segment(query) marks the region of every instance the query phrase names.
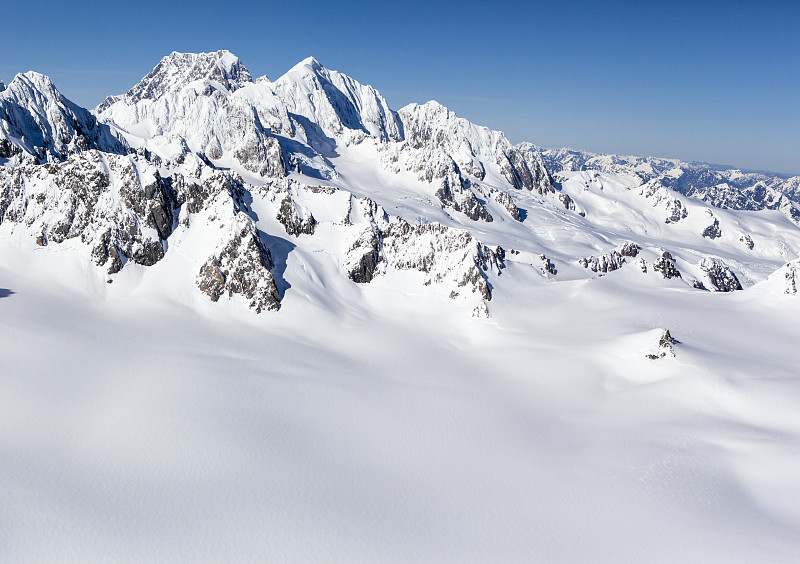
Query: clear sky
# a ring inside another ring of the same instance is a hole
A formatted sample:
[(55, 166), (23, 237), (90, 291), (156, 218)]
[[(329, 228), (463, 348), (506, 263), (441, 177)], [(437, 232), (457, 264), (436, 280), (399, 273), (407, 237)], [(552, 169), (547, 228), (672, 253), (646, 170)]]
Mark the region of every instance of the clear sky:
[(254, 76), (267, 75), (273, 80), (307, 56), (379, 89), (395, 110), (408, 103), (435, 99), (471, 121), (504, 131), (512, 142), (529, 141), (544, 147), (568, 146), (592, 151), (673, 157), (800, 174), (800, 0), (663, 2), (597, 2), (409, 1), (390, 3), (355, 1), (214, 1), (172, 2), (166, 7), (152, 0), (96, 1), (5, 0), (2, 4), (0, 78), (8, 83), (16, 73), (32, 69), (51, 76), (62, 93), (80, 105), (93, 107), (107, 95), (125, 92), (169, 52), (228, 49), (238, 55)]

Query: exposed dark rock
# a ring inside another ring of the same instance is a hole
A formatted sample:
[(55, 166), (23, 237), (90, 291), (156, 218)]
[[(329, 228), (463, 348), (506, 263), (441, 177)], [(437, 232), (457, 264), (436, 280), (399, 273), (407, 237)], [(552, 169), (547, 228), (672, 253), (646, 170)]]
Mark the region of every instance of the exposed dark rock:
[(798, 266), (800, 265), (796, 260), (794, 263), (787, 263), (785, 276), (786, 286), (784, 293), (788, 295), (798, 295), (798, 285), (800, 282), (800, 274)]
[(580, 259), (578, 261), (580, 265), (594, 272), (603, 274), (620, 269), (626, 262), (626, 257), (631, 258), (635, 258), (641, 249), (639, 246), (631, 242), (620, 245), (615, 249), (598, 257), (592, 256)]
[(301, 234), (313, 234), (316, 223), (316, 221), (312, 214), (303, 214), (289, 194), (282, 199), (279, 211), (276, 217), (278, 221), (282, 224), (289, 235), (298, 236)]
[(259, 313), (265, 310), (275, 310), (279, 308), (280, 296), (270, 269), (274, 266), (269, 250), (262, 243), (254, 223), (244, 213), (238, 212), (225, 242), (201, 267), (196, 279), (196, 286), (213, 301), (217, 301), (225, 292), (230, 296), (239, 295), (245, 299), (250, 307)]
[(515, 220), (522, 221), (523, 219), (519, 209), (516, 205), (511, 195), (505, 192), (498, 191), (493, 194), (493, 198), (504, 207)]
[(700, 268), (705, 271), (711, 286), (717, 291), (729, 292), (743, 289), (738, 279), (731, 269), (723, 262), (719, 259), (707, 257), (702, 260), (700, 264)]
[(714, 217), (713, 223), (704, 229), (702, 233), (702, 236), (707, 238), (714, 239), (721, 237), (722, 233), (720, 228), (718, 219)]
[(571, 197), (567, 194), (563, 192), (558, 194), (558, 197), (565, 209), (572, 211), (576, 210), (574, 202)]
[(464, 186), (459, 178), (452, 188), (449, 179), (443, 178), (440, 188), (436, 192), (437, 197), (445, 207), (449, 207), (458, 212), (463, 213), (472, 220), (489, 222), (494, 221), (492, 217), (470, 189)]
[(371, 282), (375, 275), (379, 263), (381, 259), (380, 254), (378, 238), (372, 229), (366, 229), (351, 247), (349, 253), (356, 257), (354, 262), (350, 267), (347, 272), (348, 277), (356, 283), (367, 283)]
[(682, 277), (671, 254), (667, 251), (663, 251), (661, 256), (653, 265), (653, 269), (657, 272), (661, 273), (665, 279), (669, 279), (677, 277)]
[(673, 344), (674, 345), (678, 342), (671, 335), (669, 330), (665, 330), (658, 342), (658, 352), (646, 354), (646, 358), (653, 360), (657, 360), (668, 356), (673, 357), (675, 356)]
[(225, 277), (221, 270), (219, 261), (215, 257), (211, 257), (200, 269), (197, 279), (197, 285), (201, 292), (205, 293), (213, 302), (217, 302), (223, 294), (225, 290)]
[(665, 224), (676, 223), (688, 216), (688, 211), (677, 198), (674, 198), (668, 202), (665, 210), (666, 212)]
[(234, 157), (240, 162), (245, 169), (261, 176), (274, 177), (284, 177), (287, 173), (287, 167), (282, 155), (280, 144), (276, 138), (253, 134), (243, 146), (238, 147), (234, 153)]
[(552, 275), (557, 275), (557, 270), (554, 263), (545, 255), (541, 253), (540, 258), (542, 262), (541, 268), (543, 273), (548, 273)]

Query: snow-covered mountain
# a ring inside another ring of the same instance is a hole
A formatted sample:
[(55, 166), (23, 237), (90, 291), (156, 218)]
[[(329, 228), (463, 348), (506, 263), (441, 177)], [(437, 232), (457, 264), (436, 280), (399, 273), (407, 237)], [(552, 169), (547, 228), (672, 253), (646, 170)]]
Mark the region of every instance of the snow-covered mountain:
[(502, 133), (471, 123), (434, 101), (393, 110), (377, 90), (307, 58), (275, 81), (252, 75), (234, 54), (172, 52), (126, 93), (108, 97), (91, 112), (66, 100), (47, 77), (29, 71), (0, 90), (0, 412), (3, 556), (10, 561), (300, 561), (795, 562), (800, 546), (797, 355), (800, 272), (800, 180), (656, 158), (600, 155), (511, 144)]
[(59, 92), (49, 77), (31, 71), (16, 76), (9, 86), (0, 88), (0, 158), (6, 159), (24, 155), (34, 162), (41, 163), (51, 159), (60, 160), (73, 153), (93, 149), (108, 153), (124, 152), (125, 146), (109, 127), (99, 123), (93, 114), (69, 101)]
[[(79, 240), (85, 256), (113, 277), (129, 262), (152, 267), (173, 250), (190, 258), (197, 286), (213, 300), (237, 294), (258, 311), (277, 308), (281, 298), (273, 279), (269, 242), (258, 235), (298, 238), (297, 246), (328, 247), (342, 277), (365, 284), (388, 270), (412, 268), (423, 274), (422, 284), (443, 285), (442, 293), (457, 299), (468, 293), (473, 312), (486, 315), (492, 287), (501, 285), (505, 260), (522, 263), (540, 273), (540, 284), (603, 276), (635, 261), (643, 282), (657, 271), (689, 290), (729, 291), (749, 287), (800, 253), (800, 205), (793, 200), (797, 180), (707, 169), (675, 160), (590, 154), (567, 150), (542, 150), (528, 143), (513, 147), (501, 132), (472, 124), (434, 101), (393, 111), (379, 92), (308, 57), (273, 83), (266, 76), (254, 80), (239, 58), (227, 51), (197, 54), (171, 53), (126, 94), (109, 97), (91, 113), (66, 100), (47, 77), (31, 72), (17, 76), (1, 94), (4, 167), (0, 171), (0, 218), (9, 230), (23, 230), (41, 247)], [(194, 237), (205, 240), (203, 246), (183, 242)], [(673, 267), (660, 268), (666, 256)]]
[(800, 177), (785, 178), (778, 175), (770, 175), (765, 173), (743, 172), (737, 169), (718, 169), (705, 163), (687, 162), (674, 159), (596, 154), (568, 149), (541, 149), (529, 143), (523, 143), (519, 147), (540, 157), (552, 173), (563, 171), (595, 170), (610, 174), (636, 175), (643, 182), (652, 182), (704, 201), (716, 207), (738, 210), (778, 209), (796, 223), (800, 223)]

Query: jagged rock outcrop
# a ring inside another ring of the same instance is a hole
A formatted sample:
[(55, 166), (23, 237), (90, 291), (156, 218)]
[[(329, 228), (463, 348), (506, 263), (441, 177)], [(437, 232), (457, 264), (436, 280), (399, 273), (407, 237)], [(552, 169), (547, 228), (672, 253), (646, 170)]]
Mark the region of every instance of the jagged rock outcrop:
[(784, 276), (786, 283), (786, 287), (784, 293), (790, 295), (797, 295), (798, 291), (798, 287), (800, 284), (800, 261), (795, 261), (792, 263), (786, 263)]
[(719, 226), (719, 222), (717, 218), (713, 218), (712, 224), (706, 227), (703, 231), (702, 236), (706, 238), (714, 239), (718, 238), (722, 236), (722, 232)]
[(675, 357), (674, 346), (677, 342), (671, 335), (669, 330), (665, 330), (659, 339), (656, 352), (647, 354), (646, 357), (651, 360), (657, 360), (668, 356), (671, 357)]
[(460, 177), (450, 176), (452, 177), (442, 179), (440, 187), (436, 192), (436, 195), (444, 207), (464, 214), (469, 218), (476, 221), (481, 221), (492, 222), (493, 218), (486, 209), (479, 201), (469, 187), (465, 185)]
[(368, 212), (368, 223), (353, 227), (360, 229), (348, 251), (343, 264), (343, 269), (350, 279), (358, 283), (369, 283), (375, 276), (388, 268), (400, 270), (416, 270), (426, 274), (424, 285), (441, 284), (450, 289), (449, 297), (456, 298), (465, 292), (479, 296), (482, 300), (491, 301), (491, 287), (488, 281), (487, 272), (499, 273), (504, 267), (504, 252), (501, 247), (491, 248), (476, 241), (468, 231), (444, 226), (438, 223), (431, 223), (414, 225), (400, 218), (388, 216), (384, 210), (370, 201), (365, 201)]
[(642, 188), (642, 194), (647, 198), (652, 199), (654, 207), (661, 207), (664, 212), (664, 222), (667, 224), (676, 223), (688, 216), (688, 211), (679, 198), (678, 198), (657, 179), (646, 183)]
[(217, 249), (200, 268), (195, 281), (197, 288), (215, 302), (223, 295), (234, 296), (241, 296), (256, 313), (268, 310), (277, 310), (280, 305), (280, 297), (274, 277), (270, 271), (274, 266), (270, 252), (262, 242), (255, 224), (246, 214), (238, 212)]
[(7, 221), (22, 225), (37, 238), (39, 244), (60, 243), (68, 239), (78, 239), (91, 248), (91, 258), (99, 265), (108, 266), (109, 273), (118, 272), (127, 260), (149, 267), (164, 257), (164, 244), (174, 228), (175, 210), (178, 204), (173, 177), (162, 178), (157, 169), (135, 158), (88, 151), (70, 156), (66, 161), (41, 165), (24, 165), (11, 170), (0, 168), (0, 223)]
[(492, 194), (492, 198), (498, 203), (506, 209), (511, 217), (517, 221), (523, 221), (523, 217), (512, 196), (508, 193), (500, 191), (496, 191)]
[(743, 289), (734, 272), (722, 261), (716, 258), (706, 257), (700, 263), (700, 267), (705, 273), (712, 288), (717, 291), (724, 292), (729, 292)]
[(348, 250), (344, 266), (347, 276), (355, 283), (362, 284), (371, 282), (376, 275), (382, 258), (380, 241), (373, 225), (368, 225), (360, 234)]
[(796, 259), (786, 263), (771, 274), (762, 282), (758, 285), (770, 288), (774, 292), (778, 293), (781, 295), (796, 296), (800, 295), (800, 259)]
[(557, 275), (557, 270), (554, 263), (545, 255), (541, 253), (540, 257), (541, 263), (541, 269), (543, 274), (550, 274), (554, 276)]
[(626, 262), (626, 258), (635, 258), (639, 253), (642, 248), (631, 242), (620, 245), (615, 249), (598, 257), (591, 256), (579, 259), (578, 263), (582, 266), (594, 272), (604, 274), (621, 268)]
[(681, 201), (676, 198), (673, 198), (668, 200), (665, 206), (665, 210), (666, 216), (665, 223), (669, 224), (672, 223), (676, 223), (688, 216), (688, 210), (683, 205)]
[(682, 277), (676, 265), (673, 257), (669, 251), (663, 251), (661, 256), (653, 264), (654, 271), (659, 272), (665, 279), (678, 278)]
[(287, 234), (295, 236), (302, 234), (313, 234), (316, 221), (311, 213), (297, 205), (295, 201), (287, 194), (282, 200), (278, 214), (276, 217), (286, 230)]

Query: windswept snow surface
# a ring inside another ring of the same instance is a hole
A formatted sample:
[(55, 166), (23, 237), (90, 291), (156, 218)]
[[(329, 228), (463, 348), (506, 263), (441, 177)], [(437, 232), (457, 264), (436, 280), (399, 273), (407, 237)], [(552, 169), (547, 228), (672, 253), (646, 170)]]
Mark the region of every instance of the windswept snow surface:
[(392, 111), (377, 91), (308, 58), (274, 82), (253, 78), (234, 54), (170, 54), (128, 94), (109, 98), (92, 114), (71, 104), (43, 76), (30, 96), (16, 96), (23, 79), (9, 84), (0, 101), (37, 120), (2, 118), (0, 127), (0, 560), (11, 562), (668, 562), (795, 563), (800, 552), (800, 381), (796, 352), (800, 337), (800, 215), (795, 181), (705, 173), (689, 163), (513, 148), (501, 133), (472, 124), (433, 102)]
[[(303, 259), (289, 254), (286, 277), (292, 284), (278, 313), (257, 316), (243, 307), (213, 305), (196, 294), (171, 291), (169, 281), (184, 275), (180, 256), (153, 269), (127, 267), (112, 284), (65, 251), (54, 258), (4, 242), (0, 254), (3, 365), (0, 427), (3, 559), (7, 561), (377, 561), (792, 562), (800, 549), (800, 395), (797, 384), (798, 300), (766, 290), (713, 295), (646, 288), (631, 290), (621, 276), (529, 288), (530, 271), (510, 265), (504, 292), (496, 291), (492, 320), (474, 319), (427, 294), (380, 283), (357, 288), (352, 303), (331, 303), (307, 295)], [(646, 358), (665, 327), (677, 338), (676, 356), (655, 361)]]

